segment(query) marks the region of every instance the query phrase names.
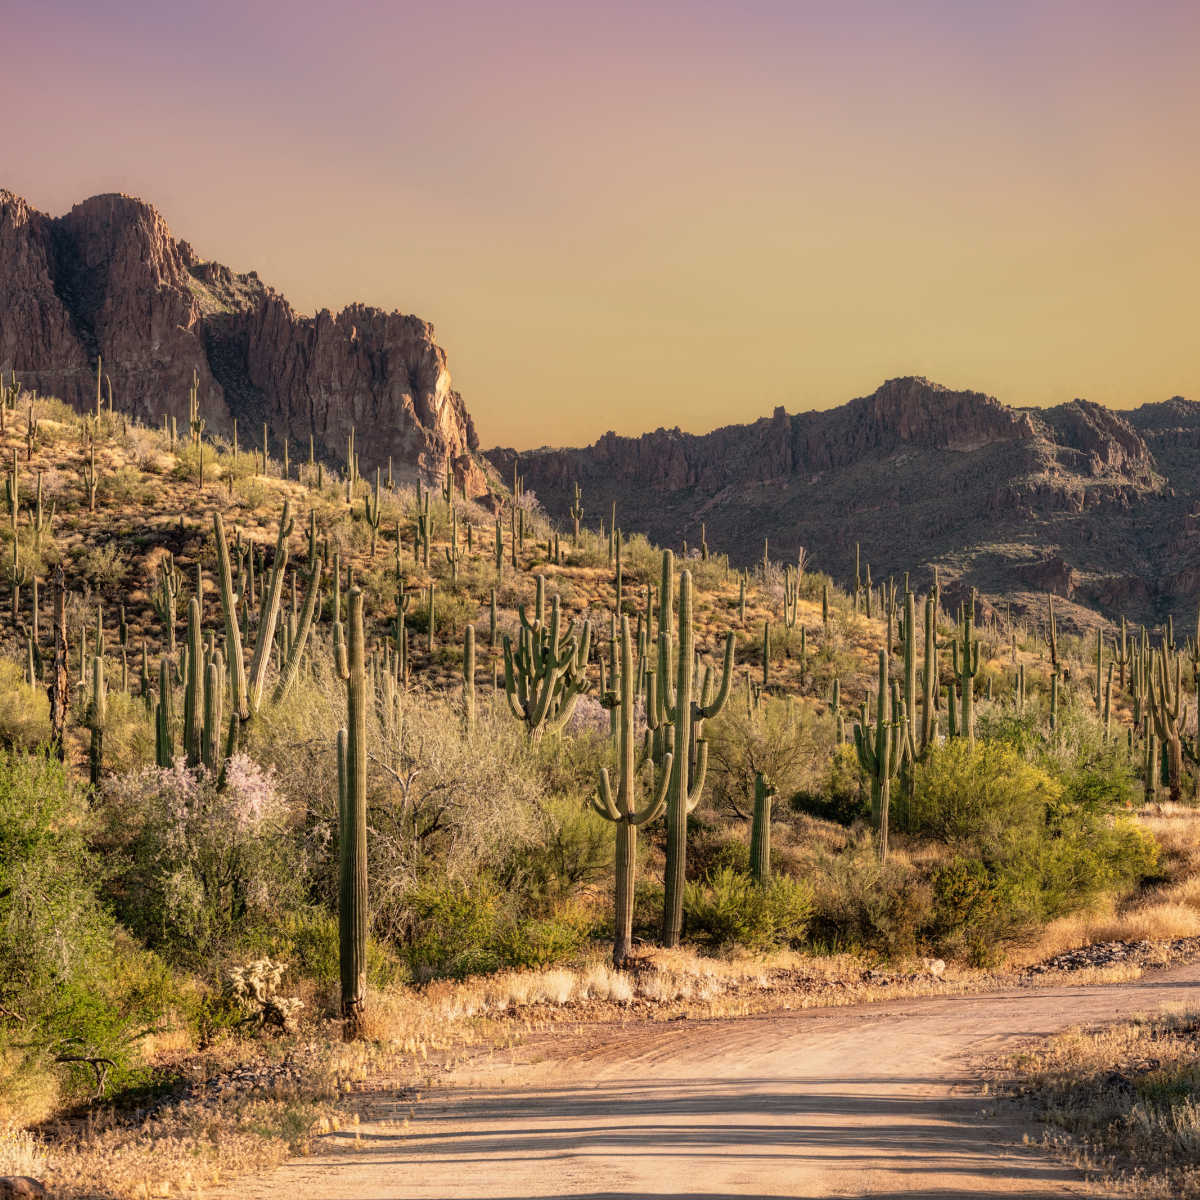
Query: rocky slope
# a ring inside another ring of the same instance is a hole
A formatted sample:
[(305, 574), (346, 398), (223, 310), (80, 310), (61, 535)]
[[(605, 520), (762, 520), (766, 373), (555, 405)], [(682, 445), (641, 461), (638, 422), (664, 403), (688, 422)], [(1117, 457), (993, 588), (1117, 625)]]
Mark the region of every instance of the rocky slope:
[(0, 370), (16, 370), (23, 384), (81, 407), (94, 400), (97, 355), (111, 380), (116, 406), (155, 423), (166, 413), (186, 420), (188, 390), (195, 370), (199, 379), (202, 411), (210, 431), (228, 434), (236, 417), (242, 443), (261, 443), (261, 422), (269, 422), (275, 453), (288, 437), (294, 456), (307, 453), (310, 433), (324, 457), (343, 462), (351, 426), (358, 430), (356, 446), (364, 472), (393, 460), (398, 477), (442, 477), (448, 461), (473, 497), (489, 490), (472, 421), (459, 394), (452, 390), (445, 354), (435, 341), (432, 327), (420, 319), (359, 305), (303, 317), (253, 272), (240, 275), (219, 264), (200, 259), (186, 242), (175, 240), (157, 210), (138, 199), (114, 194), (91, 197), (60, 218), (47, 217), (13, 194), (0, 189)]
[(597, 523), (617, 504), (618, 524), (669, 544), (697, 546), (704, 522), (708, 543), (743, 565), (760, 559), (766, 536), (774, 559), (791, 559), (804, 546), (813, 565), (843, 581), (852, 577), (856, 541), (877, 579), (938, 566), (950, 597), (969, 586), (1038, 611), (1048, 590), (1075, 604), (1078, 623), (1088, 624), (1089, 611), (1155, 621), (1174, 611), (1191, 628), (1200, 581), (1200, 469), (1200, 405), (1177, 398), (1122, 414), (1080, 399), (1047, 410), (1016, 410), (978, 392), (952, 391), (917, 377), (890, 380), (871, 395), (830, 410), (789, 415), (782, 409), (752, 424), (727, 427), (699, 437), (664, 428), (635, 439), (608, 434), (584, 450), (489, 451), (502, 478), (509, 479), (516, 461), (526, 484), (555, 515), (565, 517), (576, 480), (582, 487), (587, 520)]

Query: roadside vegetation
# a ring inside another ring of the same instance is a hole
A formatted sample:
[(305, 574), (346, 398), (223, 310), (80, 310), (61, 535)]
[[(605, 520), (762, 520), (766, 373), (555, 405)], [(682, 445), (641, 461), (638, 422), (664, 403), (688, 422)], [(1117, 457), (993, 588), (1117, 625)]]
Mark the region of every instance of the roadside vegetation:
[[(161, 1194), (280, 1156), (346, 1115), (338, 1102), (374, 1070), (413, 1079), (480, 1039), (504, 1039), (506, 1012), (550, 1020), (554, 1008), (658, 1016), (692, 1004), (712, 1012), (868, 997), (880, 972), (892, 994), (983, 986), (988, 976), (1093, 940), (1166, 940), (1200, 934), (1200, 879), (1189, 846), (1197, 768), (1183, 710), (1194, 698), (1200, 651), (1163, 630), (1078, 639), (1057, 628), (1052, 605), (1013, 623), (968, 597), (871, 582), (867, 564), (844, 591), (803, 562), (738, 569), (707, 543), (676, 557), (585, 513), (556, 530), (516, 480), (487, 497), (463, 498), (453, 471), (437, 482), (338, 472), (292, 448), (287, 465), (207, 435), (194, 398), (185, 428), (144, 429), (102, 405), (82, 416), (8, 382), (0, 399), (0, 456), (9, 464), (0, 543), (0, 1035), (0, 1172), (54, 1177), (66, 1195), (105, 1183), (113, 1195)], [(163, 1175), (171, 1155), (187, 1157), (189, 1182)]]

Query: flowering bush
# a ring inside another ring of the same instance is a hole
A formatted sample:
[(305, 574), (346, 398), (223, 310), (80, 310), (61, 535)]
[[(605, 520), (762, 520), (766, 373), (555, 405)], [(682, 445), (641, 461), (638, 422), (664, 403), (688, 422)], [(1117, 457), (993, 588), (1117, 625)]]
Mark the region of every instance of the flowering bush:
[(126, 830), (116, 882), (117, 907), (123, 920), (151, 943), (185, 957), (217, 955), (231, 943), (275, 923), (299, 898), (305, 873), (299, 839), (293, 835), (288, 808), (276, 788), (274, 775), (243, 755), (235, 755), (227, 762), (225, 788), (218, 791), (215, 778), (203, 768), (189, 769), (180, 762), (170, 769), (151, 767), (110, 778), (103, 787), (102, 802), (110, 811), (110, 828)]

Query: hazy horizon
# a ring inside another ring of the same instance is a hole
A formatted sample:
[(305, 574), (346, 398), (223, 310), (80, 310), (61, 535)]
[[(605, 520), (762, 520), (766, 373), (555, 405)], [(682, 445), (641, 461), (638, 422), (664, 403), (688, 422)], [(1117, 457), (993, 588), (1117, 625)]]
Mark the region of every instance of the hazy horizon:
[(51, 0), (13, 15), (0, 94), (19, 117), (6, 132), (3, 184), (54, 216), (95, 192), (124, 191), (151, 202), (200, 255), (261, 276), (304, 312), (358, 302), (415, 313), (432, 323), (485, 445), (572, 445), (674, 425), (696, 433), (771, 413), (833, 407), (903, 374), (988, 393), (1013, 406), (1044, 406), (1080, 396), (1119, 408), (1200, 392), (1188, 265), (1200, 259), (1200, 228), (1192, 212), (1200, 168), (1182, 151), (1200, 135), (1200, 83), (1190, 68), (1200, 37), (1200, 8), (1172, 0), (1132, 8), (1105, 0), (993, 6), (944, 3), (732, 4), (572, 5), (522, 2), (503, 11), (475, 0), (429, 8), (366, 2), (310, 14), (273, 1), (177, 9), (119, 0), (103, 7)]

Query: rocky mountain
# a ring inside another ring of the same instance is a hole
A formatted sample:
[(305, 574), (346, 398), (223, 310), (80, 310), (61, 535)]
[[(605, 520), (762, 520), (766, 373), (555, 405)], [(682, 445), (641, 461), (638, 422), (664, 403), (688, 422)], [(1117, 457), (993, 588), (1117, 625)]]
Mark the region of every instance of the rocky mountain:
[(812, 566), (844, 582), (853, 578), (855, 542), (877, 581), (912, 570), (920, 584), (936, 564), (949, 599), (973, 585), (984, 595), (1041, 613), (1046, 592), (1057, 592), (1079, 624), (1120, 613), (1152, 622), (1172, 612), (1192, 630), (1200, 582), (1200, 404), (1178, 398), (1120, 413), (1081, 399), (1047, 409), (1016, 409), (978, 392), (950, 390), (918, 377), (889, 380), (872, 394), (830, 410), (773, 416), (697, 436), (663, 428), (635, 439), (608, 434), (584, 449), (490, 450), (488, 454), (504, 480), (517, 465), (526, 486), (556, 515), (564, 518), (578, 480), (588, 522), (607, 520), (615, 501), (619, 526), (674, 545), (698, 546), (704, 525), (708, 544), (743, 565), (760, 560), (765, 536), (774, 559), (793, 560), (803, 546)]
[(307, 454), (310, 433), (324, 458), (343, 462), (352, 426), (363, 472), (393, 460), (396, 476), (441, 478), (448, 462), (473, 497), (489, 490), (474, 427), (460, 395), (452, 389), (445, 356), (430, 325), (416, 317), (359, 305), (303, 317), (253, 272), (241, 274), (199, 257), (187, 242), (175, 240), (159, 212), (140, 200), (116, 194), (94, 196), (57, 219), (38, 212), (13, 193), (0, 190), (0, 370), (15, 370), (24, 385), (81, 407), (94, 400), (97, 355), (102, 357), (117, 407), (155, 423), (166, 413), (185, 421), (193, 370), (199, 378), (201, 408), (210, 432), (229, 434), (237, 418), (241, 442), (261, 444), (261, 423), (269, 423), (275, 453), (289, 438), (293, 454)]

